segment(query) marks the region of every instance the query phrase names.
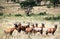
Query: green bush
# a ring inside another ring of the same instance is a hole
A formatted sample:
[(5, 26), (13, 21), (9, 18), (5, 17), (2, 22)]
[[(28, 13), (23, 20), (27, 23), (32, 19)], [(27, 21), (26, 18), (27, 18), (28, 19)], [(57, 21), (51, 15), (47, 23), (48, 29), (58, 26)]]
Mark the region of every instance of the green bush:
[(30, 2), (24, 1), (20, 3), (21, 8), (31, 7), (36, 6), (36, 3), (34, 2)]
[(45, 17), (45, 20), (51, 20), (53, 18), (49, 17)]
[(3, 16), (3, 13), (0, 13), (0, 16)]
[(15, 14), (15, 16), (23, 16), (20, 14)]
[(47, 15), (46, 12), (42, 12), (37, 15)]
[(50, 8), (55, 5), (52, 4), (48, 4), (47, 7), (48, 8)]
[(58, 17), (53, 17), (54, 20), (60, 20), (60, 16), (56, 16)]
[(60, 20), (60, 16), (54, 17), (55, 16), (51, 17), (45, 17), (45, 20)]

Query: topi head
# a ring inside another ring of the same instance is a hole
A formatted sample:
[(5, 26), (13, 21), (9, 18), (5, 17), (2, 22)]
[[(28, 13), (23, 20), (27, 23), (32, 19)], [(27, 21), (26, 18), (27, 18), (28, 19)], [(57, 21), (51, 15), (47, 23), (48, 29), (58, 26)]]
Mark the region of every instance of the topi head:
[(42, 27), (46, 27), (45, 26), (42, 22)]

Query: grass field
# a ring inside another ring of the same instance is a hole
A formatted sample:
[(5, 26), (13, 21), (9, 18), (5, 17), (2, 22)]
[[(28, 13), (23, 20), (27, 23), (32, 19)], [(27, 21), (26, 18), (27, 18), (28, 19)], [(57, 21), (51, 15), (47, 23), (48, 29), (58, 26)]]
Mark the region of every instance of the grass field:
[[(60, 36), (60, 18), (58, 19), (57, 18), (54, 19), (52, 18), (54, 16), (54, 17), (58, 17), (60, 13), (59, 14), (51, 15), (51, 14), (45, 14), (45, 15), (41, 15), (41, 14), (34, 14), (35, 15), (27, 16), (25, 14), (14, 14), (12, 13), (12, 14), (6, 14), (6, 13), (0, 14), (0, 39), (5, 39), (4, 29), (6, 29), (6, 28), (14, 27), (14, 23), (16, 23), (16, 22), (26, 22), (27, 23), (27, 22), (30, 22), (30, 23), (40, 23), (41, 24), (41, 23), (44, 23), (47, 29), (47, 27), (51, 27), (54, 26), (54, 24), (57, 24), (58, 25), (58, 27), (55, 33), (54, 37), (53, 35), (49, 34), (49, 36), (46, 36), (45, 33), (42, 35), (40, 33), (36, 33), (34, 36), (33, 34), (29, 34), (27, 35), (27, 34), (24, 34), (24, 32), (19, 33), (16, 30), (13, 32), (13, 35), (11, 36), (8, 35), (6, 39), (60, 39), (59, 35)], [(45, 19), (46, 17), (48, 17), (48, 20)], [(51, 17), (51, 19), (49, 19), (49, 17)], [(56, 19), (56, 20), (55, 20)]]
[[(60, 39), (60, 7), (52, 8), (54, 7), (50, 8), (47, 8), (47, 6), (37, 6), (33, 7), (32, 11), (33, 15), (32, 13), (31, 16), (25, 16), (27, 15), (23, 13), (26, 13), (24, 11), (26, 10), (21, 9), (19, 4), (13, 3), (9, 4), (11, 3), (6, 3), (5, 1), (7, 0), (2, 1), (4, 0), (0, 0), (0, 6), (4, 7), (4, 9), (1, 9), (0, 12), (1, 12), (0, 15), (0, 39)], [(19, 22), (23, 23), (23, 22), (27, 23), (28, 22), (33, 23), (37, 23), (41, 25), (41, 23), (44, 23), (46, 28), (53, 27), (56, 23), (58, 26), (58, 27), (54, 35), (49, 34), (47, 37), (44, 30), (44, 32), (42, 36), (40, 33), (36, 33), (35, 36), (32, 32), (32, 34), (25, 34), (22, 30), (21, 33), (18, 33), (15, 29), (12, 35), (11, 37), (8, 33), (8, 35), (7, 38), (4, 32), (5, 29), (7, 28), (14, 27), (14, 23), (17, 23), (15, 22)], [(48, 5), (48, 7), (49, 7), (49, 6)], [(40, 14), (40, 12), (41, 12), (41, 13)]]

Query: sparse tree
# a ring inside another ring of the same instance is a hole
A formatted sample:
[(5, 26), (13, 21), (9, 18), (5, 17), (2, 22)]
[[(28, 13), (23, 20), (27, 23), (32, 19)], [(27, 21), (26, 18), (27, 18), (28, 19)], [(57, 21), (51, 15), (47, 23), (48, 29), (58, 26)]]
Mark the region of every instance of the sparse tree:
[(24, 1), (20, 3), (21, 8), (25, 9), (27, 11), (25, 11), (27, 16), (30, 16), (31, 9), (34, 8), (32, 7), (36, 5), (34, 1), (32, 2)]

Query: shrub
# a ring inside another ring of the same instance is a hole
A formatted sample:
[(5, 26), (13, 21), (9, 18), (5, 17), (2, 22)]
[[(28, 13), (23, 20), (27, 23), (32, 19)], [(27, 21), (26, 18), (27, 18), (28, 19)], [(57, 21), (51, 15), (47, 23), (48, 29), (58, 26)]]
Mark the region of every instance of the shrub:
[(15, 14), (15, 16), (23, 16), (20, 14)]
[(45, 20), (60, 20), (60, 16), (54, 17), (55, 16), (51, 17), (45, 17)]
[(59, 20), (60, 18), (60, 16), (56, 16), (58, 17), (53, 17), (53, 20)]
[(37, 15), (47, 15), (46, 12), (42, 12)]
[(51, 20), (53, 18), (49, 17), (45, 17), (45, 20)]
[(3, 13), (0, 13), (0, 16), (3, 16)]
[(52, 4), (48, 4), (47, 7), (47, 8), (51, 8), (51, 6), (54, 6)]

